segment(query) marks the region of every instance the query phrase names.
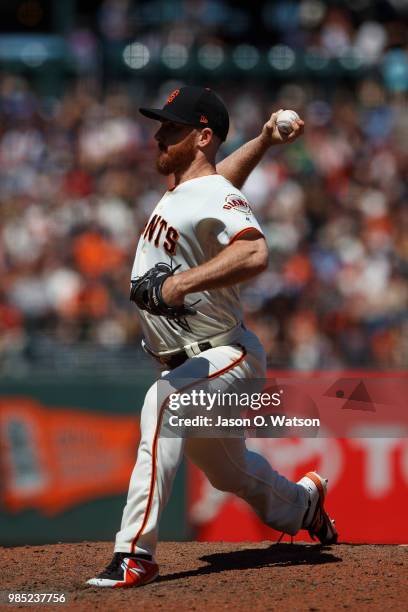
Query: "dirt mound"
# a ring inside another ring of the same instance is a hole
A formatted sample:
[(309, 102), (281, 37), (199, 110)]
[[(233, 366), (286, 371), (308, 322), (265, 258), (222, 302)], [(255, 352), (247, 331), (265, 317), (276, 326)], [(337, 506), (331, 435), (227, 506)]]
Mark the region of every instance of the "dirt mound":
[(138, 589), (99, 589), (88, 587), (83, 583), (106, 566), (112, 555), (112, 545), (108, 543), (87, 543), (1, 548), (2, 569), (0, 609), (6, 609), (7, 593), (65, 593), (66, 604), (20, 606), (36, 610), (55, 610), (72, 609), (76, 611), (139, 609), (145, 611), (174, 608), (180, 610), (228, 609), (241, 610), (316, 610), (353, 609), (372, 611), (392, 608), (393, 612), (405, 609), (408, 547), (385, 545), (356, 545), (342, 544), (325, 547), (313, 544), (229, 543), (160, 543), (157, 556), (161, 573), (160, 578), (154, 583)]

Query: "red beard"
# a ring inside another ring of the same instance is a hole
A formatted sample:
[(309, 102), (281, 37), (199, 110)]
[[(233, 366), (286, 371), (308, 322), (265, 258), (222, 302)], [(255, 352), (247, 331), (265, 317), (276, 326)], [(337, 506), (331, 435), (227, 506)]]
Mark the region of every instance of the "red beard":
[(156, 167), (159, 173), (167, 176), (174, 173), (179, 173), (187, 169), (191, 164), (195, 157), (194, 134), (190, 134), (180, 143), (168, 146), (167, 151), (160, 151), (156, 160)]

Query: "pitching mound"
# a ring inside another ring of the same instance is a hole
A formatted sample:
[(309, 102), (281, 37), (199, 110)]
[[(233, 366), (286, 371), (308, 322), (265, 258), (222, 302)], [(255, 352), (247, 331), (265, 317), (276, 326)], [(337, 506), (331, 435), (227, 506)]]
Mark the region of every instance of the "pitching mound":
[(98, 589), (85, 586), (84, 581), (105, 567), (112, 557), (112, 545), (108, 543), (65, 544), (44, 546), (31, 546), (1, 549), (1, 596), (0, 609), (6, 609), (7, 593), (65, 593), (66, 602), (58, 605), (46, 604), (28, 606), (33, 610), (52, 610), (71, 609), (76, 611), (107, 610), (196, 610), (217, 609), (230, 610), (316, 610), (355, 609), (368, 611), (390, 609), (394, 611), (405, 609), (407, 593), (407, 561), (408, 547), (380, 545), (353, 545), (343, 544), (326, 547), (311, 544), (231, 543), (160, 543), (157, 556), (162, 574), (156, 583), (137, 589)]

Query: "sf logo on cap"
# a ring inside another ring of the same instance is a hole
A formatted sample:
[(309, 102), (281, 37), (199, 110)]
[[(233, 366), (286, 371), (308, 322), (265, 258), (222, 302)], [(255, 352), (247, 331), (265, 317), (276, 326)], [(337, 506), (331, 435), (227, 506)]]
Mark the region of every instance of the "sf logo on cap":
[(176, 89), (170, 94), (166, 102), (166, 104), (170, 104), (176, 97), (180, 92), (180, 89)]

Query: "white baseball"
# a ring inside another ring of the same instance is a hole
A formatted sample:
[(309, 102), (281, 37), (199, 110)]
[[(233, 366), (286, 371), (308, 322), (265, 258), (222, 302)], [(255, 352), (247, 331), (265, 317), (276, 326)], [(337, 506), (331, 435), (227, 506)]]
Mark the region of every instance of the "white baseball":
[(292, 122), (300, 119), (299, 115), (295, 111), (291, 110), (283, 110), (278, 114), (277, 121), (277, 126), (279, 131), (282, 136), (286, 136), (292, 132), (293, 130)]

